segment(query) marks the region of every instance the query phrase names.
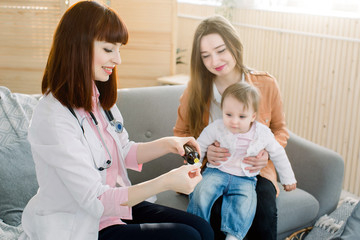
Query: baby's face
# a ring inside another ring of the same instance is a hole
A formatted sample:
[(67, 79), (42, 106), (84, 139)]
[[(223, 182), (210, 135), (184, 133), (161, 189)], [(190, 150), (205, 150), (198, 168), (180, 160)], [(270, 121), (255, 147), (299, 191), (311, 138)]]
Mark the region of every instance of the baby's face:
[(230, 95), (224, 99), (223, 104), (222, 113), (223, 111), (223, 121), (226, 128), (233, 133), (245, 133), (249, 131), (251, 126), (251, 123), (255, 120), (256, 116), (256, 112), (254, 112), (253, 108), (251, 105), (246, 109), (243, 103), (239, 101), (234, 97)]

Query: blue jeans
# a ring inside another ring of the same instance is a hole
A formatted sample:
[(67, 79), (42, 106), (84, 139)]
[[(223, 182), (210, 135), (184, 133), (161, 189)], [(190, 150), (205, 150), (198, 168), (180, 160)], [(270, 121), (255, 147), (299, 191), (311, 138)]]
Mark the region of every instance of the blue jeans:
[(257, 198), (255, 189), (256, 185), (256, 177), (241, 177), (232, 175), (221, 171), (215, 168), (206, 168), (203, 174), (203, 178), (190, 195), (190, 200), (187, 211), (203, 218), (210, 223), (210, 217), (211, 209), (215, 201), (222, 195), (223, 199), (221, 211), (221, 230), (226, 233), (229, 233), (239, 239), (243, 239), (251, 226), (255, 214)]

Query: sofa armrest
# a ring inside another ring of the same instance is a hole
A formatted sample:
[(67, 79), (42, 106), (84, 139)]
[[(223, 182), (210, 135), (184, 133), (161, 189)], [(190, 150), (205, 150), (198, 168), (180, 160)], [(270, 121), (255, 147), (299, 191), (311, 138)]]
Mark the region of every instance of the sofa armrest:
[(297, 186), (313, 195), (319, 202), (320, 206), (317, 218), (334, 210), (337, 206), (342, 188), (342, 185), (344, 173), (344, 162), (341, 156), (337, 153), (329, 149), (320, 146), (302, 138), (290, 132), (290, 137), (287, 145), (285, 149), (287, 153), (295, 174), (298, 184)]

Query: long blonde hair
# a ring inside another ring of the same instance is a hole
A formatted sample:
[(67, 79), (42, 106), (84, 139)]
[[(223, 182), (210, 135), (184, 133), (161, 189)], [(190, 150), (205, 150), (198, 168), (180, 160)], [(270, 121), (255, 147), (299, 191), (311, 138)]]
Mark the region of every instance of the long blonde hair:
[(189, 91), (188, 116), (189, 130), (191, 135), (197, 138), (205, 126), (203, 122), (204, 112), (208, 110), (209, 102), (212, 96), (213, 89), (213, 82), (215, 75), (208, 71), (203, 62), (200, 52), (200, 43), (203, 36), (215, 33), (221, 36), (226, 46), (233, 56), (236, 62), (236, 67), (240, 73), (245, 73), (247, 70), (243, 63), (243, 47), (237, 32), (231, 23), (224, 17), (217, 15), (205, 19), (200, 23), (195, 32), (193, 40), (191, 59), (191, 69), (190, 80), (188, 85)]

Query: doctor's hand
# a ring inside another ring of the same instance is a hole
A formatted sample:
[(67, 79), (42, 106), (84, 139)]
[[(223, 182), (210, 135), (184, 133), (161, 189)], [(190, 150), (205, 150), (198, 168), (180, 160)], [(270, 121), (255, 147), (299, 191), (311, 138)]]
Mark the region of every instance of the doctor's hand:
[(221, 164), (222, 164), (223, 161), (226, 161), (231, 154), (229, 152), (227, 148), (224, 148), (220, 147), (220, 143), (216, 141), (211, 145), (208, 147), (207, 152), (207, 161), (211, 164), (217, 166)]
[(261, 150), (257, 156), (245, 157), (243, 161), (243, 162), (253, 166), (247, 167), (244, 169), (249, 170), (250, 173), (257, 172), (261, 170), (263, 168), (268, 164), (269, 156), (268, 152), (265, 150)]
[(198, 153), (201, 154), (200, 147), (194, 137), (167, 137), (168, 143), (170, 147), (170, 152), (178, 154), (182, 156), (185, 154), (184, 145), (187, 144), (195, 148)]
[(186, 194), (190, 194), (194, 189), (197, 184), (201, 181), (202, 177), (200, 173), (200, 168), (195, 165), (184, 165), (161, 175), (156, 178), (128, 187), (128, 201), (120, 203), (123, 206), (133, 206), (146, 199), (154, 195), (164, 191), (171, 190), (182, 193)]
[(200, 147), (195, 138), (191, 137), (182, 137), (168, 136), (170, 137), (165, 137), (149, 142), (138, 143), (137, 152), (136, 150), (137, 156), (137, 160), (139, 164), (142, 164), (148, 162), (166, 154), (171, 153), (180, 154), (178, 155), (184, 156), (185, 152), (184, 145), (187, 144), (195, 148), (200, 155)]
[(201, 181), (202, 177), (200, 173), (200, 169), (198, 166), (192, 165), (185, 165), (178, 168), (174, 169), (167, 173), (163, 174), (165, 184), (167, 184), (167, 188), (176, 192), (179, 192), (185, 194), (190, 194), (194, 189), (197, 184)]

